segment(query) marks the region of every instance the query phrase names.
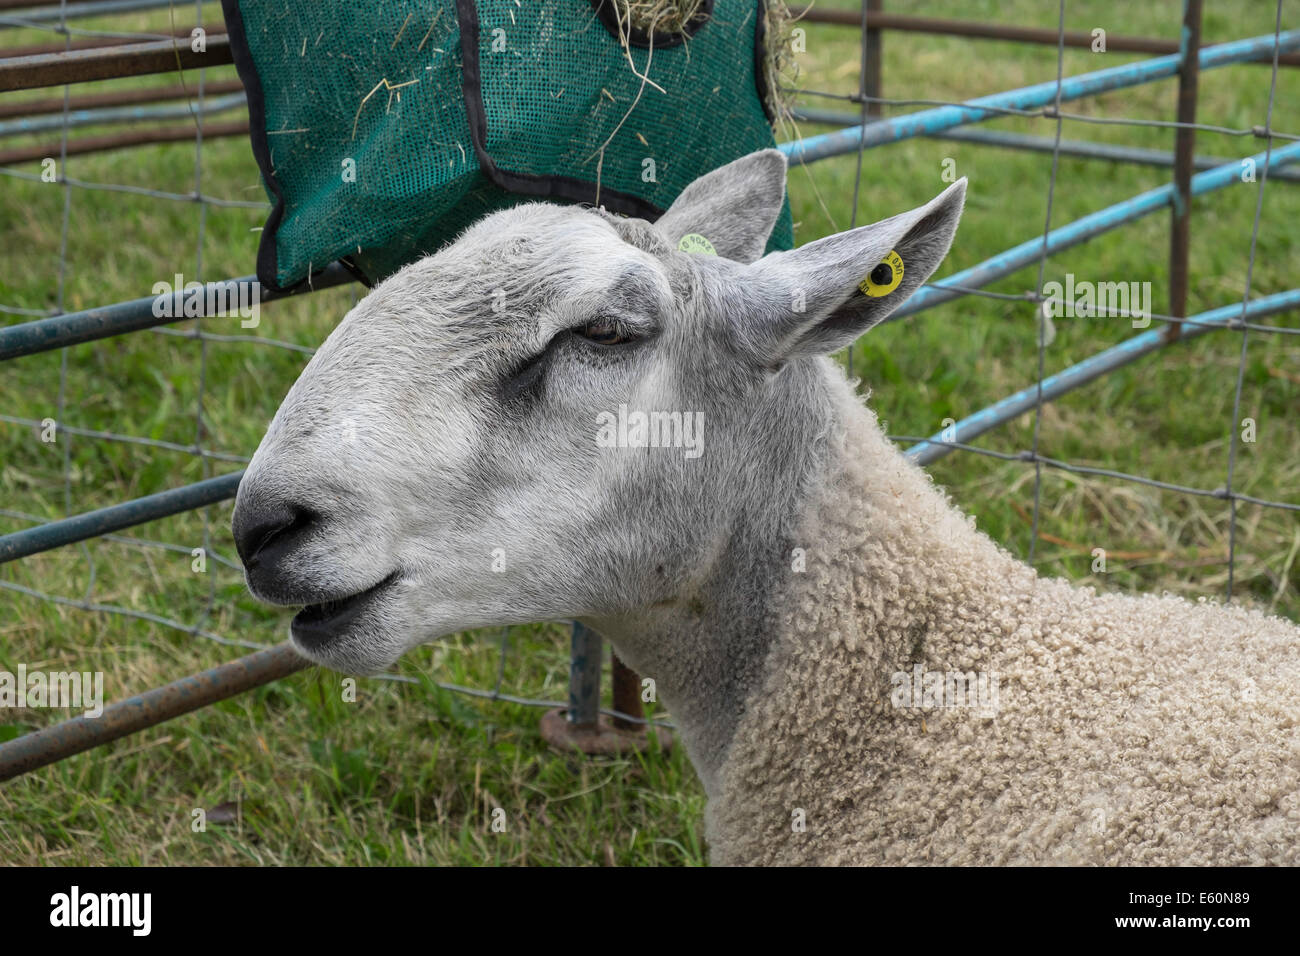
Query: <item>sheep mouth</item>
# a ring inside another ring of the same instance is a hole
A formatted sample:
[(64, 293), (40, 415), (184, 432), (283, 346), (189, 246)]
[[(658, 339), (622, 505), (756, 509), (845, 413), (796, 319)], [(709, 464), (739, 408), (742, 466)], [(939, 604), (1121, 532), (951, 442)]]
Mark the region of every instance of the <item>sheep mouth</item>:
[(370, 607), (378, 597), (390, 589), (397, 581), (400, 572), (394, 571), (374, 585), (364, 590), (345, 597), (305, 606), (296, 614), (291, 623), (291, 632), (296, 641), (307, 648), (321, 647), (336, 636), (342, 633)]

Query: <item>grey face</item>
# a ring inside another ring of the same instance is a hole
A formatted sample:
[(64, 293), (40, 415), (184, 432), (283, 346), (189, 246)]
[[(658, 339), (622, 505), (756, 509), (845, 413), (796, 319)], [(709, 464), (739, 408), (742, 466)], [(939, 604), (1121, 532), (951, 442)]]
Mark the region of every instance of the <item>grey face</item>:
[[(271, 603), (307, 605), (292, 622), (292, 641), (310, 659), (346, 672), (373, 673), (423, 641), (472, 627), (575, 617), (616, 618), (676, 597), (701, 579), (723, 548), (740, 504), (762, 494), (747, 463), (781, 416), (757, 418), (784, 366), (839, 347), (904, 300), (942, 258), (961, 208), (958, 187), (921, 210), (756, 262), (783, 201), (784, 159), (769, 150), (737, 161), (694, 183), (655, 226), (574, 207), (529, 204), (491, 215), (441, 252), (413, 264), (381, 284), (342, 320), (290, 390), (247, 470), (235, 505), (234, 532), (252, 593)], [(861, 295), (855, 284), (900, 244), (913, 264), (891, 303)], [(679, 252), (678, 241), (686, 232), (705, 235), (717, 254)]]

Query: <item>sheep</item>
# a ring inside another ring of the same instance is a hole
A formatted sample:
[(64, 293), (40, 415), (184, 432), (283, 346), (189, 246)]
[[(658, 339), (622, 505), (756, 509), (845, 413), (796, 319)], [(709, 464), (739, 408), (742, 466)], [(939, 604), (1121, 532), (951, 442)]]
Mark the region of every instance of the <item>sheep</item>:
[[(589, 208), (532, 203), (488, 215), (449, 245), (381, 282), (333, 331), (286, 396), (241, 481), (232, 525), (252, 593), (269, 603), (306, 605), (290, 624), (293, 644), (313, 662), (351, 674), (375, 673), (420, 643), (464, 629), (573, 617), (605, 634), (624, 661), (655, 681), (707, 794), (706, 829), (713, 864), (1231, 864), (1300, 862), (1300, 628), (1254, 611), (1166, 597), (1105, 594), (1040, 575), (985, 536), (889, 440), (830, 355), (882, 320), (918, 288), (946, 255), (965, 201), (965, 179), (920, 208), (785, 252), (762, 254), (784, 197), (786, 165), (779, 151), (759, 151), (696, 180), (654, 224)], [(699, 423), (692, 452), (670, 426), (674, 413)]]

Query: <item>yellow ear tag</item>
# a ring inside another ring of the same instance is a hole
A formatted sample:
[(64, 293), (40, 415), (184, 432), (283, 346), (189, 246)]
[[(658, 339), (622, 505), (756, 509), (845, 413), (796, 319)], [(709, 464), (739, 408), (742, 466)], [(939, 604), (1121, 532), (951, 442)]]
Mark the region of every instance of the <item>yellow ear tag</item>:
[(860, 292), (870, 297), (882, 297), (895, 290), (902, 281), (904, 274), (904, 264), (900, 255), (892, 250), (871, 272), (859, 285)]
[(683, 252), (716, 255), (716, 250), (709, 240), (702, 235), (695, 233), (689, 233), (682, 236), (678, 244), (678, 250)]

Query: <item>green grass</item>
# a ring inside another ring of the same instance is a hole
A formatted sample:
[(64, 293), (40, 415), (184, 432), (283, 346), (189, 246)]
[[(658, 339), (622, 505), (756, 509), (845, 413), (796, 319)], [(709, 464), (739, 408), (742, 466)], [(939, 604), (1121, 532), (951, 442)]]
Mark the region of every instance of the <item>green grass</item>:
[[(680, 749), (631, 759), (574, 759), (550, 753), (537, 735), (538, 709), (448, 695), (433, 680), (490, 688), (497, 678), (497, 633), (456, 635), (406, 656), (396, 671), (419, 682), (360, 681), (356, 703), (344, 703), (337, 674), (309, 671), (0, 787), (0, 860), (16, 863), (421, 863), (700, 864), (703, 793)], [(195, 440), (200, 366), (206, 364), (203, 401), (206, 447), (247, 456), (303, 363), (303, 355), (248, 343), (198, 343), (148, 331), (6, 363), (0, 378), (0, 413), (34, 419), (56, 416), (62, 375), (66, 424), (186, 444)], [(1043, 408), (1040, 451), (1052, 457), (1212, 489), (1224, 481), (1241, 335), (1219, 331), (1145, 359)], [(62, 300), (56, 289), (64, 189), (5, 177), (0, 183), (0, 304), (72, 310), (149, 294), (153, 282), (198, 269), (198, 207), (112, 192), (72, 191)], [(1221, 596), (1225, 588), (1229, 513), (1223, 502), (1044, 469), (1038, 567), (1104, 588)], [(1029, 305), (971, 297), (871, 332), (855, 345), (852, 364), (892, 434), (926, 434), (1034, 381), (1036, 321)], [(181, 546), (174, 552), (100, 540), (6, 564), (0, 577), (28, 588), (153, 613), (248, 642), (282, 640), (288, 616), (251, 600), (237, 572), (210, 560), (205, 574), (193, 573), (188, 549), (205, 541), (202, 513), (161, 520), (131, 533)], [(967, 211), (942, 277), (1041, 233), (1046, 215), (1050, 157), (936, 140), (911, 140), (866, 153), (856, 223), (872, 222), (924, 202), (941, 190), (945, 158), (971, 181)], [(64, 606), (0, 590), (0, 668), (104, 670), (108, 698), (119, 699), (231, 658), (239, 651), (147, 621)], [(194, 481), (238, 466), (142, 446), (73, 437), (48, 446), (28, 427), (0, 423), (0, 507), (52, 519)], [(884, 95), (900, 98), (963, 99), (1055, 77), (1055, 48), (891, 32), (884, 37)], [(1258, 442), (1239, 446), (1235, 487), (1259, 498), (1294, 500), (1300, 483), (1300, 342), (1290, 336), (1250, 335), (1241, 411), (1258, 422)], [(1239, 184), (1193, 204), (1191, 311), (1241, 301), (1258, 187)], [(1021, 556), (1029, 553), (1033, 468), (959, 452), (930, 470), (987, 533)], [(1300, 524), (1293, 513), (1244, 505), (1238, 509), (1236, 596), (1300, 618)], [(1157, 313), (1167, 309), (1168, 215), (1155, 215), (1050, 259), (1043, 279), (1148, 280)], [(1052, 208), (1055, 226), (1167, 181), (1166, 171), (1061, 158)], [(1254, 297), (1294, 287), (1300, 237), (1300, 187), (1275, 181), (1266, 187), (1251, 289)], [(194, 185), (194, 147), (184, 143), (70, 158), (69, 175), (185, 193)], [(856, 158), (847, 156), (793, 171), (790, 192), (801, 243), (850, 225)], [(564, 699), (569, 668), (564, 628), (542, 625), (513, 629), (502, 689), (521, 696)], [(356, 292), (342, 288), (265, 306), (257, 330), (209, 319), (205, 329), (316, 345), (350, 306)], [(1236, 128), (1263, 122), (1270, 70), (1243, 65), (1203, 73), (1200, 121)], [(251, 273), (263, 213), (255, 209), (208, 209), (201, 272), (208, 278)], [(1175, 38), (1181, 5), (1069, 2), (1067, 28)], [(855, 31), (808, 24), (800, 85), (849, 93), (857, 87)], [(230, 200), (263, 198), (246, 142), (228, 138), (203, 147), (203, 191)], [(1045, 362), (1052, 373), (1134, 333), (1125, 320), (1059, 319)], [(1171, 119), (1177, 87), (1172, 80), (1069, 104), (1072, 113)], [(1055, 27), (1054, 3), (970, 1), (912, 5), (917, 14)], [(1206, 13), (1208, 41), (1271, 33), (1273, 3), (1253, 1)], [(1170, 130), (1066, 122), (1065, 137), (1171, 149)], [(1281, 70), (1272, 125), (1300, 133), (1300, 74)], [(979, 440), (1004, 452), (1030, 447), (1032, 414)], [(206, 529), (215, 552), (233, 559), (229, 504), (208, 509)], [(58, 720), (66, 713), (15, 711), (0, 716), (0, 740)], [(1199, 134), (1199, 151), (1234, 157), (1263, 149), (1260, 140)], [(1134, 58), (1068, 50), (1064, 72), (1074, 75)], [(191, 812), (234, 803), (236, 819), (192, 832)], [(166, 11), (87, 24), (143, 29), (168, 25)], [(1051, 136), (1049, 120), (1000, 119), (988, 127)], [(989, 287), (1014, 294), (1034, 288), (1036, 267)], [(50, 35), (14, 30), (6, 43), (49, 43)], [(1107, 574), (1092, 574), (1092, 548), (1109, 552)], [(496, 807), (506, 811), (505, 833), (489, 828)], [(29, 525), (0, 515), (0, 533)]]

